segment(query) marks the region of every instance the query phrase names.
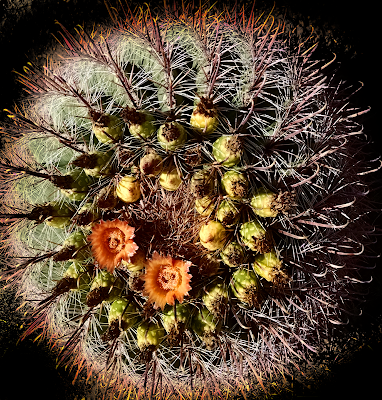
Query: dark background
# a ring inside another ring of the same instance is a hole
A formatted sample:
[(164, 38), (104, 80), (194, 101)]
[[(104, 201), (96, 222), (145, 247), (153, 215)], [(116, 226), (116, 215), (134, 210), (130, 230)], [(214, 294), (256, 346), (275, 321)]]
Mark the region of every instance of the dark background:
[[(355, 2), (333, 0), (311, 1), (281, 1), (276, 1), (277, 13), (285, 13), (292, 25), (299, 27), (298, 33), (309, 34), (312, 26), (320, 45), (315, 56), (330, 60), (335, 52), (340, 67), (339, 74), (345, 80), (356, 86), (360, 80), (366, 85), (353, 99), (357, 107), (371, 107), (371, 111), (361, 118), (365, 131), (374, 142), (370, 148), (377, 155), (382, 152), (381, 111), (381, 39), (378, 33), (381, 24), (377, 6), (370, 0)], [(321, 360), (328, 369), (323, 375), (308, 378), (303, 383), (296, 377), (291, 388), (280, 393), (276, 387), (273, 398), (352, 399), (375, 397), (375, 391), (380, 392), (382, 345), (382, 310), (382, 266), (378, 260), (374, 273), (376, 279), (371, 283), (368, 301), (363, 307), (363, 315), (346, 328), (347, 336), (338, 342), (335, 349), (330, 348)], [(109, 16), (102, 0), (0, 0), (0, 16), (4, 15), (0, 21), (0, 110), (11, 107), (22, 94), (22, 85), (16, 82), (14, 70), (21, 72), (24, 65), (30, 60), (40, 59), (46, 47), (55, 44), (52, 34), (58, 35), (59, 27), (55, 23), (56, 18), (71, 31), (75, 25), (86, 22), (85, 27), (91, 27), (91, 22), (100, 23)], [(23, 316), (15, 310), (19, 304), (11, 290), (0, 291), (0, 380), (2, 384), (0, 398), (17, 400), (37, 396), (40, 400), (53, 398), (59, 400), (86, 398), (83, 385), (71, 385), (72, 376), (62, 368), (55, 369), (55, 359), (45, 344), (33, 343), (34, 335), (17, 344), (18, 338), (25, 328), (20, 328)], [(256, 8), (271, 7), (274, 2), (256, 1)], [(381, 204), (381, 190), (375, 184), (374, 199)], [(0, 121), (6, 121), (6, 112), (0, 111)], [(381, 174), (377, 174), (376, 179), (382, 182)], [(380, 218), (375, 223), (381, 227)]]

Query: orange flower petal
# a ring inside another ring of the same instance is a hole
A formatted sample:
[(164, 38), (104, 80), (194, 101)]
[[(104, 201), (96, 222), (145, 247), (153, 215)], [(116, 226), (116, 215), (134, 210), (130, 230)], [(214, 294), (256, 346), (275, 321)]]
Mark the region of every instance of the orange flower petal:
[(112, 273), (122, 260), (130, 262), (130, 258), (134, 255), (138, 248), (138, 245), (132, 240), (134, 237), (134, 227), (129, 226), (126, 222), (117, 219), (112, 221), (102, 221), (93, 227), (92, 232), (88, 237), (91, 243), (93, 256), (99, 264), (101, 268), (105, 268)]
[(173, 305), (176, 298), (181, 304), (183, 301), (185, 296), (191, 288), (189, 283), (192, 277), (188, 272), (192, 262), (173, 259), (171, 256), (160, 256), (156, 251), (151, 260), (148, 260), (146, 267), (146, 272), (142, 278), (144, 282), (143, 296), (148, 296), (148, 302), (153, 303), (155, 308), (160, 308), (163, 310), (166, 304)]

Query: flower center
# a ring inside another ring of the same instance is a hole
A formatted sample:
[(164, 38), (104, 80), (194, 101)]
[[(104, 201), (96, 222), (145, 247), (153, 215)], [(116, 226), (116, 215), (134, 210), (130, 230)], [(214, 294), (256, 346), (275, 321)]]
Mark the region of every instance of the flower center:
[(112, 253), (118, 253), (124, 249), (125, 245), (125, 234), (118, 228), (107, 228), (109, 229), (105, 229), (105, 236), (106, 240), (105, 241), (109, 251)]
[(157, 281), (161, 289), (166, 290), (174, 290), (178, 287), (179, 287), (182, 281), (182, 277), (178, 268), (174, 268), (173, 266), (169, 265), (164, 265), (160, 267), (160, 270)]

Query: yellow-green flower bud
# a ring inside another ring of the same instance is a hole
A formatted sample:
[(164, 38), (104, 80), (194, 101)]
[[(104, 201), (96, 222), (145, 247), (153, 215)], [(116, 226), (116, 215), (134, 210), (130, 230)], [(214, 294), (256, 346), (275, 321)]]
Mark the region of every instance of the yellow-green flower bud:
[(213, 283), (206, 289), (206, 293), (203, 294), (202, 298), (203, 302), (206, 307), (214, 316), (219, 317), (223, 316), (225, 312), (228, 299), (228, 291), (226, 285), (222, 283)]
[(267, 234), (265, 229), (261, 226), (259, 222), (255, 221), (250, 221), (241, 225), (240, 230), (240, 235), (245, 245), (251, 249), (251, 250), (256, 251), (262, 254), (271, 251), (272, 247), (272, 242), (271, 238)]
[(264, 188), (260, 188), (251, 199), (251, 206), (254, 212), (261, 217), (276, 217), (279, 211), (272, 207), (272, 204), (276, 196), (274, 193)]
[(89, 307), (91, 307), (101, 303), (101, 302), (106, 301), (110, 302), (113, 301), (120, 296), (124, 289), (124, 285), (121, 279), (117, 278), (106, 270), (100, 270), (97, 274), (93, 280), (91, 284), (90, 290), (87, 296), (86, 302)]
[(68, 236), (68, 238), (64, 241), (63, 246), (65, 247), (73, 246), (77, 249), (87, 245), (86, 237), (85, 237), (84, 233), (80, 231), (76, 231)]
[(180, 123), (174, 122), (169, 122), (161, 125), (158, 131), (157, 138), (160, 145), (163, 148), (167, 151), (173, 151), (184, 144), (186, 141), (187, 136), (186, 132), (184, 128)]
[(112, 169), (110, 164), (111, 154), (107, 152), (96, 151), (87, 153), (82, 154), (75, 159), (72, 164), (78, 167), (83, 168), (85, 173), (89, 176), (98, 177), (105, 175), (110, 174)]
[(90, 290), (86, 298), (86, 304), (90, 307), (94, 307), (104, 301), (108, 301), (109, 302), (114, 300), (121, 295), (124, 288), (123, 282), (118, 278), (117, 278), (106, 270), (99, 270), (97, 274), (93, 280), (91, 284)]
[(193, 318), (191, 325), (192, 329), (198, 336), (203, 337), (205, 334), (213, 332), (218, 328), (219, 322), (207, 308), (203, 306), (196, 314)]
[(138, 249), (135, 253), (130, 259), (130, 262), (126, 262), (126, 261), (122, 259), (122, 262), (121, 267), (127, 268), (130, 272), (135, 272), (133, 273), (140, 271), (144, 268), (146, 261), (145, 253), (142, 249)]
[(260, 287), (256, 274), (252, 271), (245, 269), (239, 269), (234, 272), (232, 277), (231, 284), (231, 288), (234, 295), (242, 302), (247, 304), (251, 307), (258, 307), (260, 302), (260, 295), (259, 291)]
[(216, 217), (222, 224), (229, 227), (238, 223), (240, 216), (240, 211), (231, 200), (226, 199), (221, 202), (217, 210)]
[(222, 319), (217, 319), (206, 307), (202, 307), (194, 316), (191, 323), (191, 327), (194, 332), (203, 340), (206, 345), (207, 349), (213, 349), (216, 345), (216, 337), (220, 330), (222, 322)]
[(214, 142), (213, 146), (212, 153), (215, 159), (223, 165), (227, 167), (231, 167), (238, 164), (243, 154), (242, 144), (241, 141), (237, 135), (224, 135), (219, 138)]
[(217, 250), (223, 247), (225, 243), (226, 239), (226, 231), (224, 227), (220, 222), (211, 220), (202, 226), (201, 230), (199, 235), (201, 244), (206, 248), (211, 251)]
[(170, 167), (166, 167), (160, 175), (159, 180), (160, 185), (165, 189), (169, 191), (173, 191), (177, 190), (180, 185), (181, 185), (182, 181), (177, 169), (175, 166), (168, 166)]
[(116, 188), (116, 196), (126, 203), (132, 203), (136, 201), (140, 198), (141, 194), (140, 189), (140, 183), (138, 179), (131, 175), (127, 175), (121, 179)]
[(112, 274), (105, 270), (99, 270), (92, 282), (90, 290), (93, 290), (101, 287), (110, 288), (111, 288), (114, 283), (116, 279), (116, 277)]
[(82, 201), (87, 195), (89, 186), (91, 182), (90, 178), (86, 174), (82, 169), (75, 169), (70, 172), (64, 175), (70, 177), (71, 181), (70, 188), (60, 188), (61, 192), (71, 200), (74, 201)]
[(253, 265), (254, 270), (257, 274), (265, 279), (269, 282), (281, 281), (284, 282), (288, 279), (287, 275), (282, 269), (282, 261), (278, 259), (275, 252), (271, 250), (271, 252), (256, 256)]
[(99, 113), (94, 113), (93, 120), (92, 128), (95, 135), (100, 142), (108, 144), (115, 142), (122, 138), (123, 132), (123, 122), (118, 116), (114, 115), (105, 114)]
[(163, 327), (159, 324), (143, 322), (137, 329), (137, 340), (138, 346), (141, 351), (153, 351), (158, 348), (160, 344), (164, 338), (166, 334), (166, 332)]
[(157, 152), (152, 151), (141, 158), (140, 163), (140, 170), (142, 174), (150, 176), (155, 176), (159, 174), (162, 170), (163, 168), (163, 160), (161, 156), (156, 153)]
[(74, 260), (66, 270), (63, 275), (63, 278), (69, 278), (74, 279), (77, 281), (76, 288), (70, 290), (78, 290), (83, 289), (90, 284), (90, 277), (88, 273), (87, 269), (81, 262)]
[(201, 101), (195, 106), (190, 119), (190, 125), (198, 132), (203, 135), (208, 135), (214, 132), (218, 126), (217, 109), (213, 105), (212, 101), (202, 98), (201, 97)]
[(100, 176), (109, 174), (111, 172), (111, 168), (110, 161), (111, 156), (109, 153), (96, 151), (98, 152), (90, 153), (91, 157), (93, 154), (95, 159), (95, 164), (91, 165), (91, 168), (84, 168), (84, 171), (87, 175), (95, 177), (100, 177)]
[(245, 175), (234, 170), (228, 170), (223, 176), (221, 181), (222, 187), (226, 194), (232, 199), (236, 200), (240, 200), (246, 197), (248, 192), (248, 187), (249, 183)]
[(46, 206), (49, 207), (50, 214), (44, 221), (46, 225), (56, 228), (63, 228), (71, 224), (71, 219), (74, 213), (69, 207), (69, 206), (64, 203), (55, 202), (51, 202)]
[(213, 192), (214, 186), (214, 180), (211, 175), (210, 171), (205, 169), (195, 172), (191, 179), (190, 186), (191, 193), (197, 198), (201, 198), (209, 195)]
[(171, 334), (182, 333), (185, 327), (187, 323), (190, 318), (190, 309), (188, 305), (184, 303), (185, 304), (176, 303), (175, 308), (176, 306), (176, 316), (175, 318), (174, 306), (166, 306), (162, 315), (162, 323), (164, 328), (168, 334), (173, 333)]
[(67, 248), (72, 248), (73, 250), (73, 257), (69, 259), (83, 260), (89, 257), (91, 254), (87, 246), (88, 244), (85, 234), (81, 231), (77, 231), (68, 236), (69, 237), (64, 241), (63, 245), (64, 249)]
[(140, 312), (136, 305), (133, 301), (129, 301), (124, 298), (116, 298), (111, 305), (108, 317), (108, 322), (110, 326), (114, 321), (118, 321), (121, 329), (126, 330), (130, 328), (139, 321)]
[(153, 135), (156, 129), (155, 125), (154, 124), (154, 117), (151, 115), (147, 113), (142, 112), (138, 112), (142, 117), (141, 121), (138, 122), (140, 123), (130, 123), (129, 126), (129, 131), (134, 137), (139, 138), (147, 139)]
[(195, 208), (198, 213), (203, 217), (208, 216), (213, 212), (215, 205), (215, 203), (213, 199), (208, 196), (204, 196), (206, 197), (199, 198), (195, 200)]
[(221, 257), (223, 262), (227, 265), (231, 267), (237, 267), (243, 263), (244, 257), (245, 256), (244, 251), (241, 245), (240, 245), (236, 242), (231, 242), (230, 244), (226, 246), (222, 252), (220, 254)]
[(294, 192), (283, 192), (281, 191), (277, 194), (270, 191), (264, 188), (260, 188), (254, 195), (251, 200), (251, 206), (254, 212), (258, 215), (262, 217), (275, 217), (281, 212), (285, 212), (289, 210), (294, 200), (295, 195)]

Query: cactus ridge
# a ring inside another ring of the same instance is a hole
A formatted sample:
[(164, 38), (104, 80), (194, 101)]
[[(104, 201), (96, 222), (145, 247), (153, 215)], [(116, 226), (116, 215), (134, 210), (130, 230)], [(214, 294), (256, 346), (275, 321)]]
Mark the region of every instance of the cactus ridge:
[[(177, 12), (169, 6), (156, 18), (149, 9), (138, 9), (130, 15), (110, 9), (114, 27), (89, 33), (78, 27), (75, 36), (61, 26), (65, 42), (61, 54), (42, 69), (29, 62), (20, 78), (30, 95), (9, 114), (13, 121), (2, 128), (6, 135), (0, 158), (1, 199), (1, 256), (7, 265), (1, 278), (18, 286), (21, 297), (38, 299), (37, 305), (30, 305), (31, 323), (23, 337), (39, 329), (59, 351), (58, 364), (77, 364), (78, 371), (96, 375), (110, 399), (132, 394), (141, 399), (155, 394), (159, 398), (227, 397), (229, 393), (252, 391), (278, 374), (288, 373), (294, 362), (308, 358), (354, 308), (363, 297), (358, 284), (366, 281), (366, 251), (373, 238), (366, 215), (373, 210), (366, 195), (369, 189), (364, 175), (373, 168), (360, 151), (362, 128), (353, 118), (364, 111), (348, 106), (349, 93), (325, 74), (326, 64), (313, 60), (314, 47), (295, 46), (271, 15), (256, 18), (253, 9), (248, 15), (200, 7), (194, 13), (185, 5)], [(102, 260), (119, 259), (112, 268)]]

